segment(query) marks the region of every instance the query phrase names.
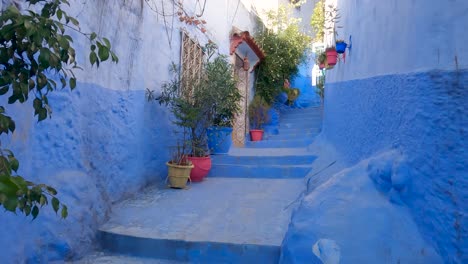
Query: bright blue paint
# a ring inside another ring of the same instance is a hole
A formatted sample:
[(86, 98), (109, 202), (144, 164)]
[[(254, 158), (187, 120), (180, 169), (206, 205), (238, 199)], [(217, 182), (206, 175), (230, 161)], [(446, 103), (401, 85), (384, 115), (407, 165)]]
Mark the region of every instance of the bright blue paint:
[(188, 190), (174, 190), (162, 186), (145, 190), (134, 198), (115, 205), (109, 222), (100, 228), (100, 244), (107, 250), (139, 256), (187, 261), (194, 263), (275, 263), (279, 259), (281, 242), (285, 234), (293, 207), (292, 203), (300, 194), (304, 186), (302, 179), (236, 179), (207, 177), (203, 182), (190, 185)]
[(230, 127), (211, 127), (207, 129), (207, 137), (208, 145), (211, 154), (224, 154), (228, 153), (230, 148), (232, 144), (232, 133), (233, 129)]
[(52, 118), (38, 124), (32, 119), (33, 111), (29, 106), (14, 106), (18, 129), (10, 145), (4, 143), (4, 147), (12, 148), (20, 162), (20, 174), (35, 181), (48, 183), (58, 189), (60, 198), (69, 208), (69, 217), (65, 220), (60, 220), (49, 206), (42, 209), (38, 219), (32, 222), (23, 216), (4, 213), (0, 218), (0, 225), (6, 230), (15, 230), (15, 232), (2, 232), (0, 239), (3, 263), (23, 262), (29, 259), (31, 263), (45, 263), (49, 260), (58, 260), (82, 254), (92, 247), (96, 229), (103, 222), (112, 202), (132, 195), (149, 182), (161, 181), (166, 175), (166, 168), (164, 164), (169, 158), (167, 144), (172, 144), (170, 124), (167, 111), (155, 103), (146, 102), (144, 90), (132, 91), (116, 91), (85, 83), (79, 83), (75, 91), (56, 91), (48, 96), (53, 111)]
[[(468, 81), (468, 71), (462, 70), (453, 72), (437, 71), (410, 74), (390, 75), (330, 84), (326, 86), (323, 130), (320, 139), (333, 145), (337, 152), (349, 164), (360, 164), (339, 173), (322, 176), (310, 176), (308, 188), (312, 192), (303, 199), (301, 207), (293, 214), (292, 222), (283, 246), (283, 263), (301, 263), (316, 260), (311, 251), (312, 245), (320, 238), (335, 239), (341, 247), (342, 263), (357, 263), (367, 259), (373, 264), (383, 260), (405, 263), (438, 263), (442, 259), (449, 263), (463, 263), (467, 261), (468, 235), (468, 219), (466, 215), (468, 211), (467, 175), (468, 145), (466, 136), (468, 91), (465, 86)], [(389, 248), (390, 255), (378, 250)], [(317, 181), (317, 177), (329, 179)], [(377, 155), (390, 150), (389, 154)], [(372, 238), (372, 233), (380, 235)]]

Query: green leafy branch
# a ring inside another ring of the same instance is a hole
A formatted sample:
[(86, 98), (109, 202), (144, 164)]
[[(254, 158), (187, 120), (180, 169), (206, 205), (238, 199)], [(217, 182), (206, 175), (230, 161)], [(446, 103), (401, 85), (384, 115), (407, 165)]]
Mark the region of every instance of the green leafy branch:
[[(0, 18), (0, 96), (8, 96), (8, 104), (23, 103), (27, 101), (32, 94), (34, 113), (39, 123), (52, 115), (47, 95), (60, 85), (62, 89), (68, 86), (72, 90), (76, 88), (77, 82), (74, 70), (81, 69), (76, 60), (76, 52), (72, 45), (73, 39), (66, 30), (72, 30), (85, 36), (90, 42), (90, 63), (97, 66), (110, 58), (112, 62), (118, 62), (118, 58), (112, 50), (110, 41), (105, 38), (98, 38), (96, 33), (83, 33), (79, 26), (79, 21), (65, 12), (60, 6), (65, 5), (70, 5), (67, 0), (26, 0), (29, 4), (30, 9), (21, 12), (14, 4), (10, 6), (1, 13)], [(14, 175), (19, 167), (19, 163), (10, 150), (2, 149), (0, 153), (0, 204), (8, 211), (15, 212), (19, 210), (27, 216), (32, 215), (34, 220), (38, 215), (40, 207), (50, 203), (56, 214), (60, 209), (63, 219), (68, 215), (68, 208), (61, 203), (56, 196), (57, 192), (54, 188), (43, 184), (35, 184), (18, 175)], [(5, 108), (0, 105), (0, 135), (14, 132), (16, 128), (14, 120), (9, 116), (5, 114)], [(32, 10), (40, 10), (38, 13)]]

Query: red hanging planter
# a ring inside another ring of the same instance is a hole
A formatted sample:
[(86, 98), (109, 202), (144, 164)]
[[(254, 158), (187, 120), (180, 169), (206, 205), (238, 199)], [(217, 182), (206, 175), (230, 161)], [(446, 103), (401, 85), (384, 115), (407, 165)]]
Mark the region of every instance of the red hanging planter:
[(336, 65), (338, 56), (335, 48), (330, 48), (326, 50), (327, 62), (327, 63), (329, 66), (333, 66)]
[(320, 71), (321, 70), (325, 68), (325, 64), (324, 63), (320, 63), (319, 66)]

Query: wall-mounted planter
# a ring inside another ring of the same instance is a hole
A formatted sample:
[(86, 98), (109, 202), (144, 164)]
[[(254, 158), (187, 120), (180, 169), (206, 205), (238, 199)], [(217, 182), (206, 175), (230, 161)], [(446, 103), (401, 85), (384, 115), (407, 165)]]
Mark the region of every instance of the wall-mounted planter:
[(347, 43), (345, 42), (336, 42), (336, 51), (338, 54), (342, 54), (346, 51)]
[(335, 48), (330, 48), (326, 50), (327, 62), (327, 63), (329, 66), (333, 66), (336, 65), (338, 56)]
[(320, 71), (321, 70), (325, 68), (325, 63), (320, 63), (319, 66)]

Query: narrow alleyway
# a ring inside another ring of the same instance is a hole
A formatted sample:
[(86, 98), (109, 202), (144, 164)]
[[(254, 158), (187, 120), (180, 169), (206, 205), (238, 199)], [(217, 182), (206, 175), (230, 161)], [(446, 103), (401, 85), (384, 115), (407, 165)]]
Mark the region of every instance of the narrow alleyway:
[(281, 111), (279, 134), (267, 136), (266, 140), (259, 142), (248, 142), (245, 148), (232, 148), (229, 154), (213, 156), (213, 168), (209, 175), (203, 182), (190, 184), (188, 190), (172, 190), (159, 185), (147, 190), (133, 199), (125, 201), (113, 207), (113, 212), (108, 222), (99, 229), (101, 251), (82, 260), (83, 263), (160, 263), (196, 262), (203, 263), (277, 263), (280, 256), (280, 247), (288, 227), (292, 211), (301, 192), (305, 189), (304, 177), (308, 174), (316, 157), (307, 152), (307, 147), (320, 130), (321, 124), (321, 108), (311, 107), (302, 109), (292, 109)]

